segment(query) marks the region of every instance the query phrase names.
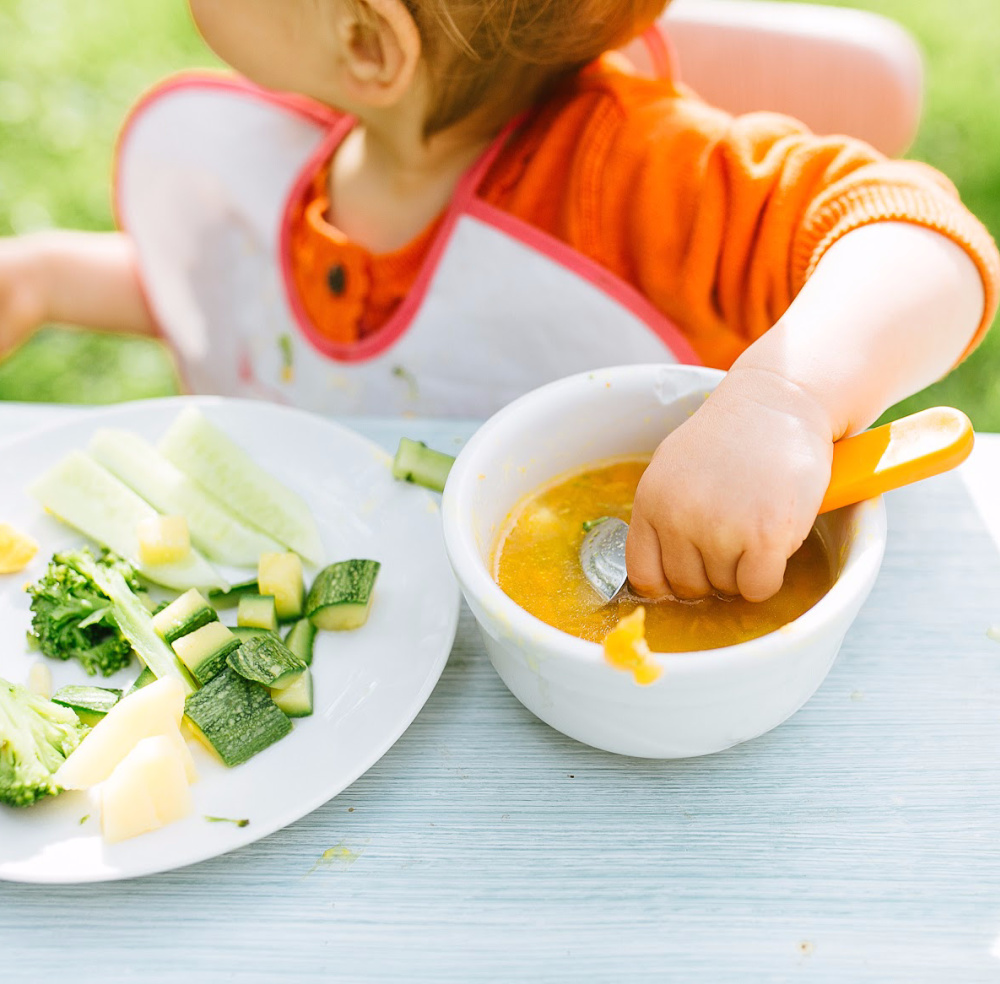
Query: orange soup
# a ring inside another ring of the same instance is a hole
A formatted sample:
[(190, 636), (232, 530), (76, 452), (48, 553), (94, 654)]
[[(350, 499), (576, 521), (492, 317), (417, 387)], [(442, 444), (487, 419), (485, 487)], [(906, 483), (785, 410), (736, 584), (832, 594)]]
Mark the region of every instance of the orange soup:
[(646, 609), (646, 639), (653, 652), (675, 652), (717, 648), (741, 642), (769, 633), (801, 615), (825, 594), (833, 581), (830, 559), (819, 533), (814, 529), (799, 550), (789, 560), (782, 589), (763, 604), (719, 595), (692, 602), (665, 599), (652, 603), (625, 592), (606, 605), (586, 580), (579, 562), (579, 550), (584, 534), (584, 523), (607, 515), (629, 521), (635, 490), (649, 459), (626, 459), (595, 466), (559, 478), (518, 503), (501, 532), (493, 557), (494, 577), (504, 592), (523, 608), (550, 625), (584, 639), (601, 642), (618, 621), (642, 603)]

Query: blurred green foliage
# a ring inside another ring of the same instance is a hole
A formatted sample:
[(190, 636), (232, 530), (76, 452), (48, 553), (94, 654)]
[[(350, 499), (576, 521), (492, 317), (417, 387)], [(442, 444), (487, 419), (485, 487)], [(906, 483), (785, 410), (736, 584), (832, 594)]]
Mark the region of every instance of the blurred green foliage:
[[(98, 0), (0, 0), (0, 234), (23, 232), (51, 225), (87, 229), (112, 228), (109, 181), (114, 139), (128, 108), (145, 88), (164, 75), (184, 67), (216, 64), (193, 29), (185, 3)], [(923, 127), (910, 155), (942, 169), (957, 183), (968, 206), (1000, 237), (1000, 73), (995, 70), (1000, 44), (1000, 2), (990, 0), (826, 0), (836, 5), (858, 7), (895, 18), (915, 35), (926, 54), (927, 96)], [(177, 391), (171, 363), (156, 341), (124, 339), (52, 327), (44, 330), (0, 366), (0, 399), (56, 400), (68, 402), (109, 402)], [(1000, 430), (1000, 332), (993, 332), (975, 354), (947, 378), (891, 411), (890, 415), (937, 403), (951, 403), (966, 409), (979, 429)]]

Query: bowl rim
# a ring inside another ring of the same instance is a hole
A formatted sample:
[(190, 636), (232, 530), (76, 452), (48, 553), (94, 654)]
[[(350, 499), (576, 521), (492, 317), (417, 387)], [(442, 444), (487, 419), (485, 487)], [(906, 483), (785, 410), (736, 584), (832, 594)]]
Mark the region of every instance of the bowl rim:
[[(608, 367), (561, 378), (530, 391), (500, 409), (481, 425), (460, 451), (449, 474), (442, 498), (442, 523), (447, 553), (464, 594), (473, 598), (497, 622), (504, 624), (513, 638), (528, 641), (536, 648), (588, 665), (607, 667), (601, 644), (576, 637), (545, 622), (523, 609), (501, 589), (493, 578), (473, 539), (470, 500), (481, 471), (477, 462), (496, 432), (510, 428), (512, 420), (527, 419), (525, 412), (563, 390), (572, 391), (593, 383), (596, 373), (614, 383), (642, 384), (664, 370), (721, 378), (725, 373), (696, 366), (645, 363)], [(779, 655), (805, 639), (833, 628), (844, 611), (863, 601), (880, 569), (888, 534), (884, 502), (880, 496), (841, 508), (857, 513), (858, 532), (840, 573), (828, 591), (798, 618), (760, 637), (725, 647), (681, 652), (652, 652), (652, 656), (664, 670), (664, 676), (679, 674), (711, 672)]]

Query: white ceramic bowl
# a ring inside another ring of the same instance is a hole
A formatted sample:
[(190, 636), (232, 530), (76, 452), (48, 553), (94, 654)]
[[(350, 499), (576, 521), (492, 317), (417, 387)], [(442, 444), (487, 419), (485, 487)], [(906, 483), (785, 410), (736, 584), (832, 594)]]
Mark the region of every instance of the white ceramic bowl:
[(498, 532), (515, 503), (550, 479), (585, 464), (620, 455), (652, 452), (659, 441), (697, 408), (722, 377), (721, 372), (693, 367), (641, 365), (610, 368), (565, 378), (526, 394), (491, 417), (462, 449), (449, 476), (443, 498), (443, 524), (447, 551), (466, 599), (481, 628), (492, 664), (510, 690), (528, 709), (557, 730), (590, 745), (616, 753), (653, 758), (680, 758), (713, 753), (757, 736), (782, 723), (809, 699), (827, 675), (846, 633), (870, 591), (880, 567), (886, 539), (885, 511), (880, 497), (820, 517), (821, 530), (838, 570), (831, 591), (797, 620), (766, 636), (722, 649), (655, 656), (664, 669), (658, 681), (645, 687), (605, 662), (601, 646), (566, 634), (530, 615), (503, 593), (491, 576), (491, 557)]

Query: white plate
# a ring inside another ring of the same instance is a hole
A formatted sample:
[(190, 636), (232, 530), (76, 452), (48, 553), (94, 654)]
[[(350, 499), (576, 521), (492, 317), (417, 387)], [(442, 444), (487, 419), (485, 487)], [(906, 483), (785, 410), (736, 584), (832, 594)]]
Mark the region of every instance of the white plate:
[[(294, 722), (294, 732), (240, 767), (228, 770), (191, 742), (201, 778), (194, 786), (194, 815), (163, 829), (114, 846), (102, 843), (98, 813), (86, 792), (65, 793), (23, 810), (0, 806), (0, 879), (29, 882), (72, 883), (119, 879), (172, 869), (221, 854), (257, 840), (313, 811), (363, 774), (395, 743), (427, 700), (446, 663), (456, 629), (460, 595), (444, 551), (437, 497), (391, 478), (389, 455), (350, 430), (316, 416), (271, 404), (215, 398), (178, 398), (115, 406), (41, 428), (3, 445), (0, 518), (35, 536), (42, 548), (26, 571), (0, 577), (0, 677), (24, 684), (32, 663), (42, 659), (52, 670), (55, 688), (72, 682), (127, 687), (141, 664), (108, 679), (87, 677), (77, 662), (62, 663), (30, 653), (25, 642), (31, 615), (24, 585), (43, 574), (51, 553), (86, 541), (44, 513), (22, 490), (32, 479), (70, 450), (84, 448), (97, 426), (122, 426), (155, 441), (184, 406), (194, 403), (262, 465), (303, 496), (314, 511), (324, 541), (327, 561), (366, 556), (383, 562), (368, 624), (355, 632), (317, 634), (314, 660), (315, 714)], [(247, 827), (205, 821), (206, 816), (250, 820)]]

